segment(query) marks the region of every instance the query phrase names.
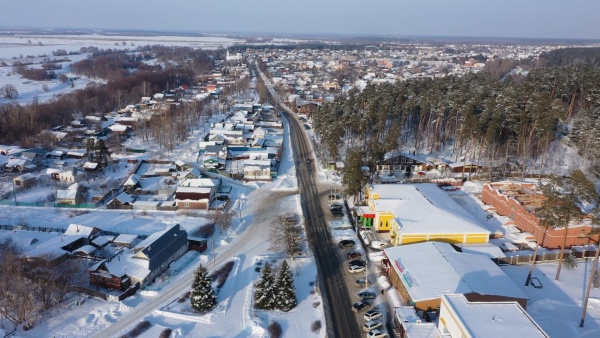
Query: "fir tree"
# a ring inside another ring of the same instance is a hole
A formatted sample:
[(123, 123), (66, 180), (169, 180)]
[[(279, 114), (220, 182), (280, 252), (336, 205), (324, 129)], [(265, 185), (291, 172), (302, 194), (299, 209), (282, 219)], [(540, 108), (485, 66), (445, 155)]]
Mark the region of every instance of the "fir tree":
[(200, 264), (196, 271), (195, 277), (192, 285), (191, 296), (190, 294), (191, 304), (192, 308), (198, 311), (204, 312), (209, 311), (215, 307), (217, 303), (216, 296), (212, 287), (211, 282), (207, 276), (207, 270)]
[(278, 274), (275, 290), (276, 290), (275, 297), (275, 305), (277, 309), (287, 312), (291, 310), (296, 307), (297, 303), (295, 288), (293, 282), (293, 276), (288, 264), (286, 260), (284, 260)]
[(274, 277), (271, 270), (269, 263), (266, 263), (262, 270), (262, 274), (260, 279), (255, 285), (255, 292), (254, 294), (255, 306), (260, 309), (271, 310), (274, 308), (274, 294), (273, 290), (274, 286)]
[(565, 267), (566, 268), (571, 270), (578, 266), (576, 265), (578, 264), (576, 258), (573, 254), (574, 253), (570, 253), (567, 255), (565, 255), (564, 259), (564, 263), (563, 263)]

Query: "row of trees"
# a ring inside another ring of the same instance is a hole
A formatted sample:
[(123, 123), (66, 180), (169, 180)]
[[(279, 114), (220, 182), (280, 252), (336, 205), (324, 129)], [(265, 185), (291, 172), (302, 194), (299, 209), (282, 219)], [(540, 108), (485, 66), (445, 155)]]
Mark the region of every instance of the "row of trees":
[[(597, 121), (600, 104), (600, 69), (581, 66), (568, 68), (541, 69), (533, 71), (521, 82), (514, 82), (511, 77), (502, 82), (487, 73), (470, 74), (463, 77), (451, 76), (433, 79), (413, 79), (392, 84), (369, 85), (361, 92), (352, 89), (347, 95), (341, 95), (333, 102), (324, 104), (314, 118), (313, 126), (321, 142), (331, 158), (340, 160), (343, 147), (360, 150), (366, 156), (363, 160), (372, 168), (387, 152), (396, 150), (403, 146), (413, 147), (418, 152), (433, 153), (451, 146), (454, 157), (488, 164), (506, 174), (509, 163), (524, 172), (533, 161), (545, 162), (548, 146), (553, 139), (572, 133), (579, 136), (573, 140), (577, 146), (590, 141), (590, 137), (595, 137), (594, 142), (600, 142), (600, 120), (597, 127), (583, 122), (571, 123), (583, 116), (580, 112), (588, 112), (586, 118)], [(595, 168), (600, 165), (593, 142), (587, 148), (588, 167), (583, 169)]]
[(279, 310), (288, 312), (297, 306), (297, 301), (295, 289), (293, 282), (293, 275), (286, 260), (284, 260), (276, 274), (271, 269), (271, 265), (267, 262), (262, 269), (261, 278), (255, 283), (254, 290), (254, 299), (256, 308), (266, 310)]
[(26, 323), (25, 327), (30, 327), (42, 316), (43, 312), (63, 300), (66, 294), (72, 287), (85, 277), (85, 270), (81, 261), (74, 259), (67, 259), (66, 261), (54, 264), (54, 257), (50, 255), (33, 259), (27, 259), (23, 254), (23, 250), (10, 239), (4, 239), (0, 244), (0, 316), (15, 324)]

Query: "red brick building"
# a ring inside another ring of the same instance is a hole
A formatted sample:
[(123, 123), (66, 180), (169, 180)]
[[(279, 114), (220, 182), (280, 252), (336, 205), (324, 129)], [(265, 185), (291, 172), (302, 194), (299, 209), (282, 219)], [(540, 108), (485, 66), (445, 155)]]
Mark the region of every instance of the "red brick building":
[[(485, 184), (482, 191), (481, 198), (483, 202), (494, 207), (495, 211), (500, 215), (508, 217), (514, 221), (515, 225), (519, 230), (530, 233), (535, 237), (536, 241), (546, 248), (552, 249), (561, 247), (565, 230), (564, 228), (548, 229), (544, 237), (544, 227), (539, 224), (539, 219), (535, 214), (535, 210), (541, 207), (544, 197), (542, 193), (534, 183), (511, 182), (497, 182)], [(570, 224), (567, 233), (566, 247), (591, 243), (598, 243), (598, 235), (588, 238), (592, 226), (587, 219), (574, 221)]]

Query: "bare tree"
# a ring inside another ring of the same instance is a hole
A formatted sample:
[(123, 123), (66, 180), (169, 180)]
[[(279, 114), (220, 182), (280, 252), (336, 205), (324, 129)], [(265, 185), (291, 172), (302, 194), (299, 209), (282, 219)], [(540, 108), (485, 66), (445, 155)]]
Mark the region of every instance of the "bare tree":
[(0, 96), (1, 94), (4, 98), (11, 99), (15, 99), (17, 98), (19, 94), (15, 86), (11, 84), (8, 84), (0, 88)]
[(270, 249), (277, 251), (284, 252), (291, 257), (293, 257), (295, 253), (301, 251), (301, 242), (302, 228), (296, 223), (296, 219), (285, 216), (280, 216), (272, 226), (270, 234), (270, 240), (271, 244)]
[(214, 210), (209, 213), (209, 218), (213, 223), (219, 227), (220, 232), (222, 232), (230, 228), (232, 223), (233, 217), (233, 213), (229, 211), (219, 210)]

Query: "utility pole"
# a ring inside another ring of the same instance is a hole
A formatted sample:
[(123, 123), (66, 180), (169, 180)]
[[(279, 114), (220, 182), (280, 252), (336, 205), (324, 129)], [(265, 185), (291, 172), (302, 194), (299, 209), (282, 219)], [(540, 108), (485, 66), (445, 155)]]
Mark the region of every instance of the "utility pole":
[(583, 305), (582, 314), (579, 326), (583, 328), (584, 324), (586, 313), (589, 297), (591, 286), (593, 283), (596, 272), (598, 261), (600, 254), (600, 246), (599, 246), (596, 251), (596, 252), (592, 266), (592, 270), (591, 270), (586, 291), (585, 297)]

